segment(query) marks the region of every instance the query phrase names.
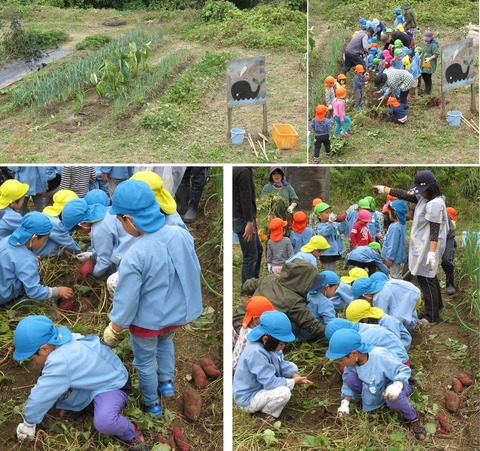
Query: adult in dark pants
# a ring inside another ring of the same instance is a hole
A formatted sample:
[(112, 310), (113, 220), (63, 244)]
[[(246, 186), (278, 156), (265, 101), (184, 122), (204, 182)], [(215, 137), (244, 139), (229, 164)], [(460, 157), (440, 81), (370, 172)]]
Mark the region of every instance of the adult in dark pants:
[(438, 58), (440, 54), (438, 43), (434, 39), (433, 33), (430, 31), (426, 31), (423, 37), (422, 52), (420, 62), (420, 66), (422, 71), (421, 76), (425, 83), (425, 95), (430, 95), (432, 88), (432, 76), (436, 70)]
[(386, 84), (388, 89), (381, 98), (389, 97), (391, 93), (394, 94), (397, 89), (400, 89), (399, 103), (403, 104), (407, 104), (408, 93), (413, 86), (415, 81), (413, 75), (406, 71), (406, 70), (389, 68), (380, 74), (377, 74), (374, 79), (375, 87), (380, 88)]
[(445, 290), (448, 295), (453, 295), (456, 291), (454, 285), (454, 251), (456, 242), (455, 241), (455, 226), (453, 221), (451, 218), (449, 210), (452, 210), (452, 207), (447, 208), (448, 218), (448, 231), (446, 241), (446, 246), (445, 251), (442, 257), (441, 265), (443, 270), (445, 274), (446, 282), (446, 288)]
[(403, 32), (398, 31), (394, 31), (389, 33), (383, 32), (381, 34), (381, 42), (384, 43), (384, 50), (390, 50), (390, 46), (393, 47), (396, 40), (400, 40), (405, 47), (411, 48), (413, 40), (410, 36)]
[(233, 167), (233, 230), (238, 236), (243, 256), (242, 275), (242, 286), (246, 280), (259, 277), (260, 267), (263, 250), (258, 234), (256, 214), (256, 199), (252, 168), (248, 167)]
[(210, 167), (187, 167), (184, 174), (181, 182), (176, 192), (175, 197), (177, 204), (177, 211), (182, 216), (185, 223), (192, 223), (196, 220), (198, 207), (206, 181), (210, 172)]
[(368, 45), (368, 40), (374, 33), (373, 28), (369, 27), (368, 29), (360, 31), (354, 35), (345, 49), (344, 55), (345, 57), (345, 64), (341, 72), (345, 74), (353, 67), (360, 64), (366, 69), (366, 65), (364, 55), (368, 54), (369, 50)]
[(440, 311), (443, 307), (440, 285), (437, 276), (438, 267), (444, 253), (446, 246), (448, 226), (446, 207), (440, 188), (437, 184), (434, 174), (428, 170), (423, 170), (416, 173), (412, 189), (413, 193), (400, 189), (387, 187), (379, 185), (373, 187), (377, 192), (388, 194), (416, 204), (410, 236), (409, 253), (409, 269), (412, 275), (416, 276), (422, 293), (425, 305), (425, 317), (420, 321), (427, 324), (438, 322), (440, 318)]

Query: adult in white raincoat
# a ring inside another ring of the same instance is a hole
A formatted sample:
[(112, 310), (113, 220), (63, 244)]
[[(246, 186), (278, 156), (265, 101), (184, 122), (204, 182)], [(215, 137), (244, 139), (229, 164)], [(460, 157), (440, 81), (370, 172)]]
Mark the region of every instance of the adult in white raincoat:
[(428, 170), (421, 170), (415, 174), (414, 182), (409, 192), (399, 189), (379, 185), (372, 187), (380, 193), (385, 193), (416, 204), (410, 236), (409, 253), (409, 269), (412, 275), (416, 276), (425, 302), (425, 322), (432, 323), (439, 321), (439, 312), (443, 307), (440, 285), (436, 274), (446, 246), (446, 237), (448, 230), (448, 223), (445, 202), (440, 189), (432, 172)]

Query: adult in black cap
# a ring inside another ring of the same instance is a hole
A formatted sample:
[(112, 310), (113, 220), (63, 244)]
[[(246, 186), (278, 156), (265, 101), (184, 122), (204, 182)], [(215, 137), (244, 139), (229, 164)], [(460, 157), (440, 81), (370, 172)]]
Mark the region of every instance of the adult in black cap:
[(389, 68), (380, 74), (377, 74), (374, 79), (375, 87), (380, 88), (386, 84), (388, 89), (387, 89), (382, 98), (387, 97), (398, 89), (400, 89), (399, 103), (403, 104), (407, 104), (407, 99), (409, 91), (413, 86), (415, 81), (413, 75), (406, 71), (406, 70)]
[(433, 173), (428, 170), (421, 170), (415, 174), (414, 182), (409, 191), (378, 185), (373, 187), (377, 192), (388, 194), (416, 204), (410, 236), (409, 251), (409, 269), (412, 275), (416, 276), (421, 289), (425, 305), (425, 318), (418, 323), (434, 323), (440, 320), (439, 312), (443, 307), (440, 285), (437, 276), (437, 271), (446, 247), (446, 240), (448, 229), (447, 213), (443, 196)]
[(353, 36), (346, 48), (344, 53), (345, 59), (345, 64), (341, 72), (342, 74), (346, 74), (351, 68), (359, 64), (363, 66), (366, 70), (366, 65), (364, 55), (368, 54), (369, 50), (368, 45), (368, 39), (373, 36), (375, 32), (373, 28), (370, 27), (365, 30), (361, 30)]
[(380, 36), (380, 40), (384, 45), (384, 50), (390, 50), (391, 45), (393, 48), (395, 40), (400, 40), (404, 46), (408, 48), (412, 48), (413, 39), (407, 34), (400, 31), (396, 30), (394, 31), (386, 32), (382, 32)]

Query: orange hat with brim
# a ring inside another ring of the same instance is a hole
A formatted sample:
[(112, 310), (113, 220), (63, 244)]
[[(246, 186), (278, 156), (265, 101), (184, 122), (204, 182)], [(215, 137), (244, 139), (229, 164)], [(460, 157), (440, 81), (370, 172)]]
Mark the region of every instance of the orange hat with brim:
[(324, 120), (326, 113), (328, 110), (327, 106), (323, 105), (318, 105), (316, 108), (315, 114), (315, 118), (317, 121), (321, 121)]
[(266, 311), (270, 311), (275, 310), (273, 305), (266, 297), (262, 296), (253, 296), (247, 301), (246, 306), (246, 313), (243, 319), (242, 324), (242, 328), (246, 329), (254, 317), (259, 317)]
[(293, 217), (292, 226), (292, 230), (297, 233), (300, 233), (304, 231), (306, 227), (307, 221), (308, 219), (306, 213), (302, 211), (299, 211), (294, 213)]
[(456, 216), (457, 212), (456, 211), (453, 207), (447, 207), (446, 210), (450, 217), (452, 221), (456, 222), (457, 221)]
[(322, 203), (323, 202), (321, 198), (314, 198), (312, 202), (312, 207), (314, 207), (320, 203)]
[(388, 107), (389, 106), (397, 107), (401, 105), (400, 104), (396, 98), (397, 97), (389, 97), (387, 103)]
[(340, 99), (342, 99), (346, 97), (346, 89), (342, 87), (338, 87), (336, 90), (336, 97)]
[(287, 222), (279, 218), (273, 218), (268, 224), (268, 228), (270, 231), (270, 238), (273, 242), (277, 242), (282, 240), (283, 236), (283, 229), (287, 224)]

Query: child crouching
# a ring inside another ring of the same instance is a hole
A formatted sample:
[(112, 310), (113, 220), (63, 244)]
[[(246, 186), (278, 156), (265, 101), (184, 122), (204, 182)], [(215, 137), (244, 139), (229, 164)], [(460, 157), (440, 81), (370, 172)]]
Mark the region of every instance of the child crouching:
[(406, 110), (410, 107), (406, 104), (402, 104), (394, 97), (389, 97), (386, 105), (391, 107), (389, 113), (390, 119), (394, 125), (398, 125), (403, 124), (407, 121), (407, 114)]

